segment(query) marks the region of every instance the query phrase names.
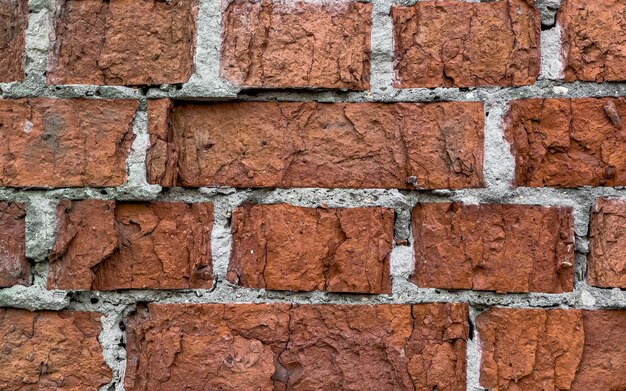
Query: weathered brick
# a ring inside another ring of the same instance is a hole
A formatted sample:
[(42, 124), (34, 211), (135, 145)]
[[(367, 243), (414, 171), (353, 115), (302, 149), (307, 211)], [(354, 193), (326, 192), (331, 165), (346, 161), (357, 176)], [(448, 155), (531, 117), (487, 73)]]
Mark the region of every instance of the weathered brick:
[(345, 208), (337, 209), (297, 207), (285, 204), (267, 205), (247, 204), (235, 209), (232, 220), (233, 245), (228, 275), (230, 281), (245, 287), (301, 291), (322, 290), (334, 292), (373, 293), (391, 293), (391, 287), (389, 263), (393, 237), (394, 213), (392, 209), (376, 208)]
[(167, 389), (203, 390), (210, 389), (239, 390), (255, 389), (270, 390), (324, 390), (340, 388), (348, 390), (465, 390), (465, 348), (468, 331), (467, 305), (438, 303), (413, 305), (300, 305), (278, 304), (207, 304), (203, 305), (149, 304), (127, 319), (127, 365), (125, 382), (126, 390)]
[(479, 102), (457, 102), (429, 104), (254, 102), (198, 103), (149, 101), (151, 146), (147, 158), (149, 182), (168, 186), (297, 187), (426, 189), (480, 187), (483, 183), (483, 107)]
[(49, 289), (109, 290), (150, 288), (165, 289), (207, 288), (212, 287), (212, 275), (210, 238), (213, 221), (213, 208), (211, 204), (191, 204), (168, 202), (139, 203), (92, 200), (78, 201), (62, 201), (57, 209), (57, 238), (49, 257), (51, 262), (48, 280)]
[(395, 77), (394, 86), (400, 88), (423, 87), (466, 87), (490, 85), (505, 86), (530, 85), (534, 83), (539, 73), (540, 67), (539, 39), (540, 35), (540, 16), (532, 0), (499, 0), (491, 2), (439, 1), (420, 1), (411, 6), (393, 5), (391, 11), (394, 41), (394, 63)]
[(612, 199), (599, 199), (592, 210), (589, 235), (590, 245), (590, 250), (588, 258), (588, 283), (593, 286), (626, 288), (626, 200)]
[(169, 84), (186, 82), (192, 73), (195, 44), (195, 19), (197, 11), (196, 0), (65, 0), (56, 22), (53, 46), (49, 56), (48, 83), (53, 84), (139, 85)]
[(25, 218), (26, 214), (24, 205), (19, 203), (14, 203), (0, 202), (0, 288), (19, 284), (28, 286), (30, 278), (30, 265), (25, 255)]
[(28, 0), (0, 0), (0, 82), (7, 82), (20, 81), (24, 79), (24, 65), (25, 35), (28, 22), (28, 17), (29, 11)]
[(562, 31), (562, 46), (564, 61), (564, 77), (567, 82), (577, 80), (601, 82), (626, 80), (626, 36), (623, 31), (626, 23), (626, 3), (622, 0), (593, 1), (585, 0), (564, 0), (559, 11), (558, 21)]
[(4, 391), (41, 390), (61, 390), (74, 391), (95, 390), (111, 381), (111, 371), (104, 361), (101, 348), (97, 339), (101, 329), (99, 319), (101, 315), (96, 313), (67, 311), (53, 312), (46, 311), (32, 312), (24, 310), (0, 308), (0, 337), (2, 349), (0, 356), (0, 388)]
[(591, 311), (552, 309), (514, 309), (494, 308), (478, 316), (477, 323), (482, 360), (480, 378), (481, 385), (490, 389), (535, 391), (546, 390), (621, 390), (626, 388), (626, 350), (623, 342), (626, 337), (626, 311), (596, 310)]
[(556, 293), (573, 291), (574, 237), (572, 212), (570, 208), (525, 205), (499, 204), (466, 205), (454, 203), (417, 204), (412, 213), (415, 259), (415, 269), (411, 279), (417, 286), (453, 289), (493, 290), (499, 292), (543, 292)]
[(370, 73), (370, 45), (372, 4), (348, 0), (332, 0), (320, 2), (307, 0), (293, 2), (285, 0), (230, 0), (225, 2), (222, 24), (221, 76), (243, 87), (274, 88), (335, 88), (361, 90), (369, 89)]
[(0, 182), (0, 186), (19, 187), (79, 187), (86, 186), (101, 187), (122, 185), (126, 177), (125, 163), (133, 139), (132, 122), (137, 105), (136, 101), (126, 100), (47, 99), (0, 100)]
[(513, 101), (505, 120), (506, 126), (506, 137), (509, 142), (516, 161), (515, 176), (515, 185), (520, 186), (541, 187), (545, 186), (560, 187), (597, 186), (626, 186), (626, 135), (623, 130), (622, 116), (626, 116), (626, 98), (584, 98), (582, 99), (533, 99)]

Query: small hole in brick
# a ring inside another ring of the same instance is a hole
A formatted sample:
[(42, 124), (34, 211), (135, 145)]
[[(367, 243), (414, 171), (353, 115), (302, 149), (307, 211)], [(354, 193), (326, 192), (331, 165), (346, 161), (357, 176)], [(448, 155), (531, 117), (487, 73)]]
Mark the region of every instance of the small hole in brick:
[(91, 298), (90, 301), (92, 304), (97, 304), (99, 301), (99, 299), (97, 298)]

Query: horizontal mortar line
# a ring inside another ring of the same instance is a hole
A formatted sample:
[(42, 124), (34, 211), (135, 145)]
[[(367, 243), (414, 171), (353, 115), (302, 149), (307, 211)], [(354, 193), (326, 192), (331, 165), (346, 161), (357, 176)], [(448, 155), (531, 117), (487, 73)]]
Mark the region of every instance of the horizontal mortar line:
[(559, 80), (539, 80), (535, 84), (526, 86), (499, 86), (460, 88), (420, 88), (400, 89), (389, 87), (384, 90), (352, 91), (304, 89), (292, 89), (278, 90), (274, 89), (260, 90), (242, 89), (238, 94), (220, 89), (212, 90), (202, 90), (202, 94), (197, 94), (197, 88), (186, 90), (184, 86), (181, 90), (150, 87), (145, 95), (139, 89), (120, 86), (72, 85), (60, 86), (34, 85), (20, 82), (1, 85), (2, 90), (1, 99), (11, 99), (45, 97), (51, 98), (124, 99), (167, 98), (185, 100), (214, 100), (219, 101), (228, 100), (261, 101), (273, 100), (284, 101), (353, 102), (417, 102), (462, 101), (510, 100), (536, 98), (569, 98), (621, 96), (626, 95), (626, 82), (609, 82), (605, 83), (585, 82), (566, 82)]

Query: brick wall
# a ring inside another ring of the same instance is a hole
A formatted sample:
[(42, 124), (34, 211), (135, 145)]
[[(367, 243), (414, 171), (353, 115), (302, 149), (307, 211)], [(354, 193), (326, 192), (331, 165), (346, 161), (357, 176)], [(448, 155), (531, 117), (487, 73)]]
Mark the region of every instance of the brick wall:
[(0, 390), (473, 390), (625, 390), (626, 386), (626, 36), (623, 30), (626, 0), (365, 1), (319, 0), (0, 0)]

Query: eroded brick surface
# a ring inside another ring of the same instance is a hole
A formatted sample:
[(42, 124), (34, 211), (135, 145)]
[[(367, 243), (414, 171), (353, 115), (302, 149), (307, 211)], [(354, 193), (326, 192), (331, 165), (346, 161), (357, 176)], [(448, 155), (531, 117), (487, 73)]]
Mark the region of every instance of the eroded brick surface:
[(28, 15), (29, 11), (28, 0), (0, 0), (0, 82), (10, 82), (24, 80), (24, 64), (25, 34), (28, 22)]
[(121, 185), (126, 179), (126, 161), (133, 138), (132, 123), (137, 105), (136, 101), (126, 100), (49, 99), (9, 99), (0, 101), (0, 182), (0, 186), (19, 187), (80, 187), (87, 186), (100, 187)]
[(465, 390), (465, 346), (468, 333), (467, 306), (462, 304), (378, 305), (374, 306), (346, 305), (230, 304), (183, 305), (170, 304), (149, 304), (127, 319), (127, 342), (128, 360), (125, 383), (126, 390), (184, 389), (192, 391), (211, 389), (234, 390), (252, 389), (271, 390), (310, 390), (333, 389), (340, 385), (347, 390)]
[(212, 276), (210, 238), (213, 220), (213, 209), (211, 204), (193, 204), (160, 202), (144, 203), (87, 200), (83, 201), (62, 201), (57, 210), (57, 235), (55, 244), (49, 256), (51, 264), (48, 279), (48, 289), (106, 290), (154, 288), (163, 289), (208, 288), (212, 287)]
[(540, 69), (539, 39), (540, 33), (540, 17), (532, 0), (500, 0), (491, 2), (442, 1), (421, 1), (411, 6), (393, 5), (391, 11), (393, 25), (395, 86), (399, 88), (420, 87), (468, 87), (486, 85), (508, 86), (534, 84)]
[(295, 2), (284, 0), (225, 0), (222, 22), (221, 75), (235, 84), (246, 87), (292, 88), (297, 87), (337, 88), (357, 90), (369, 90), (370, 72), (370, 45), (372, 4), (348, 0), (312, 1), (308, 0)]
[(30, 265), (25, 256), (25, 222), (26, 212), (23, 204), (15, 203), (0, 202), (0, 287), (7, 287), (18, 284), (23, 285), (28, 285), (30, 278)]
[(393, 210), (380, 208), (351, 208), (339, 209), (305, 208), (283, 204), (271, 205), (257, 205), (247, 204), (234, 210), (232, 221), (233, 245), (228, 275), (229, 280), (245, 287), (301, 291), (322, 290), (334, 292), (391, 293), (391, 288), (389, 260), (392, 247), (394, 216)]
[(429, 203), (416, 205), (412, 213), (415, 259), (415, 269), (411, 279), (417, 286), (450, 289), (494, 290), (500, 292), (545, 292), (556, 293), (573, 291), (574, 240), (572, 209), (559, 207), (548, 207), (527, 205), (495, 204), (467, 205), (455, 203)]
[(593, 286), (626, 288), (626, 201), (615, 199), (599, 199), (592, 210), (589, 235), (590, 245), (590, 251), (588, 257), (588, 283)]
[(622, 186), (626, 185), (626, 133), (623, 127), (622, 118), (626, 118), (626, 98), (584, 98), (582, 99), (533, 99), (512, 101), (505, 121), (506, 127), (506, 135), (516, 159), (515, 185), (535, 187)]
[(39, 390), (61, 390), (74, 391), (95, 390), (111, 381), (111, 371), (104, 361), (101, 348), (97, 339), (101, 329), (100, 314), (85, 312), (64, 311), (56, 312), (31, 312), (24, 310), (0, 308), (0, 345), (2, 349), (0, 356), (0, 389), (6, 391)]
[(626, 80), (626, 36), (623, 31), (626, 23), (626, 2), (619, 0), (596, 1), (582, 0), (564, 0), (560, 7), (558, 20), (562, 30), (562, 47), (564, 58), (564, 76), (566, 81), (580, 80), (600, 82)]
[(175, 102), (174, 106), (166, 101), (150, 101), (149, 106), (151, 144), (147, 160), (149, 181), (165, 186), (300, 187), (354, 188), (451, 188), (482, 187), (483, 145), (483, 107), (477, 102), (459, 102), (424, 104), (259, 102), (193, 103)]
[(623, 342), (626, 337), (626, 310), (606, 310), (516, 309), (494, 308), (476, 317), (482, 359), (480, 379), (481, 385), (490, 389), (535, 391), (546, 390), (620, 390), (626, 388), (626, 349)]
[(49, 55), (48, 84), (140, 85), (167, 84), (187, 82), (192, 72), (195, 43), (195, 19), (197, 11), (196, 0), (173, 0), (169, 1), (149, 0), (65, 0), (56, 21), (53, 47)]

